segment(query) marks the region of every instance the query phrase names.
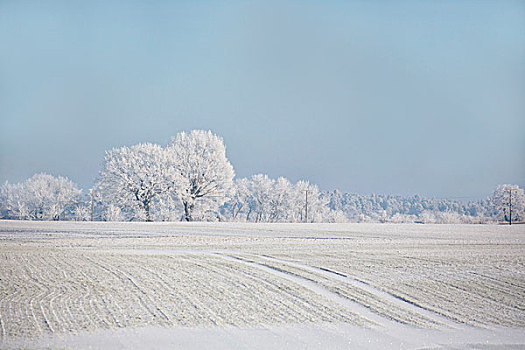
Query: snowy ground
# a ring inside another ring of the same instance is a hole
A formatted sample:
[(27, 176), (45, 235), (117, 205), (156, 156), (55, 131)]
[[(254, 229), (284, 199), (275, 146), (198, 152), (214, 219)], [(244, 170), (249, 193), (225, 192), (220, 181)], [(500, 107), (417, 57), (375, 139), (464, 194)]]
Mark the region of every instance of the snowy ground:
[(482, 225), (306, 224), (164, 223), (100, 223), (0, 221), (0, 348), (22, 347), (127, 348), (294, 348), (361, 348), (452, 349), (471, 348), (482, 349), (525, 348), (525, 225), (506, 226)]

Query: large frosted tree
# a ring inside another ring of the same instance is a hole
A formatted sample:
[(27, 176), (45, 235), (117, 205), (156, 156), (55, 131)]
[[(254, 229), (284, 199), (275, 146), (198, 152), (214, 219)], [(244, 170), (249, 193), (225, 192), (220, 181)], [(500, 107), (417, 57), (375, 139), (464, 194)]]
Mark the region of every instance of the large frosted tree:
[(158, 145), (149, 143), (143, 143), (128, 147), (122, 147), (106, 152), (104, 167), (97, 181), (97, 189), (107, 207), (117, 206), (130, 213), (134, 219), (152, 221), (151, 211), (156, 200), (162, 195), (168, 193), (174, 189), (180, 187), (180, 182), (184, 182), (178, 171), (174, 167), (174, 162), (170, 160), (167, 150)]
[(182, 220), (193, 221), (197, 213), (202, 219), (210, 212), (216, 212), (218, 208), (225, 200), (226, 194), (231, 186), (234, 175), (234, 170), (226, 156), (226, 149), (222, 138), (209, 131), (194, 130), (189, 133), (183, 132), (179, 133), (176, 138), (172, 139), (167, 149), (171, 161), (183, 179), (174, 191), (179, 198), (183, 206), (184, 212)]

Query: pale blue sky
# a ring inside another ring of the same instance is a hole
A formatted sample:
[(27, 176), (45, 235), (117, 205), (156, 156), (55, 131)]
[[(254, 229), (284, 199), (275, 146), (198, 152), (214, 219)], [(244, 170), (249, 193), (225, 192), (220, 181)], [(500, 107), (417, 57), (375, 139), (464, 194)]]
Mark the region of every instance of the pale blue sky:
[(425, 196), (481, 198), (489, 195), (498, 183), (525, 183), (525, 1), (180, 1), (0, 1), (0, 181), (19, 182), (39, 171), (65, 175), (85, 188), (91, 185), (102, 164), (105, 149), (147, 141), (164, 144), (181, 130), (210, 129), (225, 139), (229, 158), (240, 177), (262, 172), (274, 177), (285, 176), (292, 180), (307, 179), (323, 188), (359, 193), (421, 194)]

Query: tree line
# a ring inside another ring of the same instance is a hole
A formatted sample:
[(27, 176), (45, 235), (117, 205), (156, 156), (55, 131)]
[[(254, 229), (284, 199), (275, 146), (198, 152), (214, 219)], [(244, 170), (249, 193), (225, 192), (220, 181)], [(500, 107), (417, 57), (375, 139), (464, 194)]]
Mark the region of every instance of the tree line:
[(523, 189), (515, 185), (501, 185), (496, 188), (492, 196), (484, 200), (464, 202), (449, 200), (428, 199), (417, 196), (365, 195), (320, 191), (317, 186), (305, 181), (294, 183), (283, 177), (272, 179), (262, 173), (246, 178), (235, 179), (234, 169), (226, 156), (226, 149), (222, 138), (209, 131), (194, 130), (188, 133), (182, 131), (165, 146), (149, 143), (142, 143), (129, 147), (119, 147), (106, 152), (103, 165), (92, 189), (84, 192), (70, 180), (60, 176), (56, 177), (46, 174), (36, 174), (22, 183), (12, 184), (5, 182), (0, 189), (0, 216), (5, 219), (37, 220), (164, 221), (228, 221), (251, 222), (383, 222), (458, 223), (479, 223), (525, 219), (525, 197)]

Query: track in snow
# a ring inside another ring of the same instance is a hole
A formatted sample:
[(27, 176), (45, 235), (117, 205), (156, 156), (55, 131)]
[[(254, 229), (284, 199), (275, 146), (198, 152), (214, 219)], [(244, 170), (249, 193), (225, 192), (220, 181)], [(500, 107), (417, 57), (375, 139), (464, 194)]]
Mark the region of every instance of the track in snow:
[[(351, 309), (357, 309), (356, 312), (380, 325), (392, 321), (420, 326), (436, 328), (446, 327), (451, 328), (462, 328), (463, 325), (450, 319), (395, 296), (375, 288), (367, 283), (349, 277), (341, 273), (324, 269), (287, 261), (267, 256), (248, 255), (244, 258), (228, 252), (228, 256), (232, 256), (237, 259), (258, 266), (270, 268), (277, 272), (288, 274), (295, 282), (311, 286), (314, 282), (316, 291), (337, 301)], [(360, 295), (365, 300), (361, 304), (349, 295), (349, 289)], [(366, 300), (364, 295), (369, 295), (371, 299), (382, 305), (371, 305), (372, 300)], [(395, 311), (400, 311), (400, 315), (395, 316)]]

